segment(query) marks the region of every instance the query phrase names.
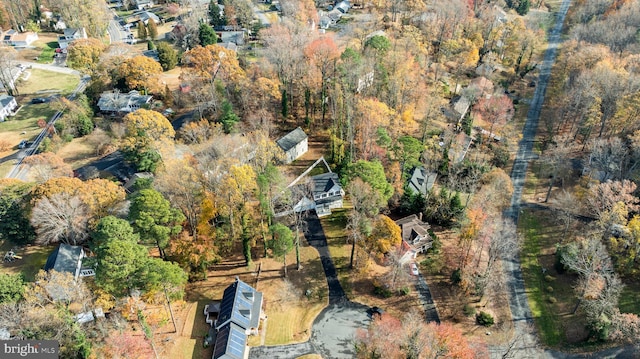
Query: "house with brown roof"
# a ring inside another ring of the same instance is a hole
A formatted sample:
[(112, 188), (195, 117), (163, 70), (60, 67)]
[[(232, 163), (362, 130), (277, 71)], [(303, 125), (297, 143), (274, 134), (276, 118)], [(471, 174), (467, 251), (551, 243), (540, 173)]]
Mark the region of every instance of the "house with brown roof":
[(397, 220), (395, 222), (401, 229), (403, 243), (402, 247), (410, 253), (413, 258), (419, 253), (425, 252), (432, 247), (433, 239), (429, 233), (430, 225), (422, 221), (422, 212), (418, 215), (414, 214)]

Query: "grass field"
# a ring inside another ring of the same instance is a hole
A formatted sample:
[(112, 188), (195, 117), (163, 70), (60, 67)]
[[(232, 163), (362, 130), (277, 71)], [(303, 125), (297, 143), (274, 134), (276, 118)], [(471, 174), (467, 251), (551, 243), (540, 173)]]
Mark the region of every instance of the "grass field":
[(632, 313), (640, 315), (640, 283), (634, 282), (632, 283), (626, 283), (619, 300), (619, 307), (622, 313)]
[(49, 92), (54, 93), (60, 93), (63, 95), (71, 94), (78, 84), (80, 80), (79, 76), (55, 72), (39, 69), (29, 69), (31, 76), (25, 81), (21, 81), (18, 85), (18, 89), (22, 95), (45, 93)]
[[(26, 281), (32, 281), (35, 279), (35, 275), (43, 268), (49, 254), (50, 254), (54, 248), (42, 246), (29, 246), (17, 250), (16, 254), (22, 257), (21, 258), (9, 263), (1, 263), (0, 268), (0, 273), (14, 274), (21, 273)], [(3, 241), (0, 245), (0, 255), (4, 256), (5, 253), (14, 247), (13, 244), (8, 241)]]

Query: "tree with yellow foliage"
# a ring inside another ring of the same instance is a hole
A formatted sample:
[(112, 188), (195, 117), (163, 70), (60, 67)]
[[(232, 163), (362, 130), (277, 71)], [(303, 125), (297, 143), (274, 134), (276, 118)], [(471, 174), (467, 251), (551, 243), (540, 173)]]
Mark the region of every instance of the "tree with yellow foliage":
[(160, 64), (149, 57), (140, 55), (123, 61), (118, 68), (118, 74), (120, 78), (129, 90), (142, 90), (146, 93), (151, 92), (157, 92), (160, 88), (158, 82), (158, 76), (163, 72)]
[(100, 60), (100, 57), (106, 48), (103, 42), (98, 39), (92, 38), (85, 39), (78, 39), (69, 44), (67, 51), (67, 64), (72, 68), (85, 73), (91, 73), (96, 70), (96, 68)]
[(168, 119), (156, 111), (140, 109), (125, 116), (123, 120), (126, 128), (120, 147), (127, 160), (135, 164), (140, 171), (155, 171), (161, 159), (160, 150), (171, 145), (172, 141), (175, 136), (175, 131)]
[(392, 248), (400, 246), (402, 241), (401, 229), (392, 219), (385, 215), (380, 215), (373, 221), (373, 228), (371, 233), (366, 240), (367, 247), (375, 253), (384, 254), (392, 250)]

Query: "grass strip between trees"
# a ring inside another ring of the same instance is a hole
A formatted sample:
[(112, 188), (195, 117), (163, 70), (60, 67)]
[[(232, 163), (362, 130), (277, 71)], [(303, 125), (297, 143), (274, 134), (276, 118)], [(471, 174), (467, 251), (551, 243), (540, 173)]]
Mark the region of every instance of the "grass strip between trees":
[(544, 225), (541, 220), (525, 209), (520, 217), (520, 227), (524, 232), (525, 236), (521, 251), (521, 264), (528, 300), (535, 323), (542, 343), (548, 346), (556, 346), (562, 343), (564, 339), (561, 322), (561, 318), (557, 315), (548, 301), (548, 297), (543, 289), (549, 284), (545, 282), (545, 275), (538, 260), (538, 256), (540, 255), (545, 235), (542, 230)]

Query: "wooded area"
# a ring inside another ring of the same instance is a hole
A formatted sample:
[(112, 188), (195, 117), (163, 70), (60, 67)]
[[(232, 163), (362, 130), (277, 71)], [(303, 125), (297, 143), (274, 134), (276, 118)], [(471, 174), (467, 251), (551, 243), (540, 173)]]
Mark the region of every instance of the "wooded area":
[[(491, 311), (505, 291), (502, 262), (514, 258), (524, 243), (516, 224), (504, 217), (514, 192), (509, 173), (532, 92), (557, 3), (520, 1), (446, 0), (360, 3), (328, 29), (319, 30), (327, 3), (281, 0), (280, 22), (267, 24), (254, 20), (254, 5), (245, 0), (227, 0), (197, 7), (189, 1), (160, 5), (182, 18), (171, 42), (158, 38), (158, 26), (138, 23), (138, 38), (157, 51), (158, 62), (124, 44), (105, 45), (104, 36), (110, 14), (99, 1), (35, 1), (0, 1), (0, 27), (22, 29), (51, 29), (41, 15), (45, 8), (60, 16), (71, 27), (85, 27), (90, 38), (73, 41), (68, 48), (67, 65), (92, 77), (85, 94), (74, 101), (61, 98), (50, 105), (65, 111), (44, 145), (44, 151), (23, 161), (31, 168), (29, 181), (0, 179), (0, 239), (16, 244), (48, 246), (60, 243), (85, 247), (95, 262), (95, 280), (87, 283), (42, 272), (37, 283), (24, 283), (21, 276), (0, 275), (0, 327), (6, 324), (18, 338), (60, 337), (65, 355), (85, 358), (93, 350), (105, 355), (116, 342), (130, 343), (133, 351), (150, 355), (147, 342), (154, 346), (153, 331), (139, 305), (183, 298), (189, 282), (207, 280), (211, 266), (241, 254), (247, 267), (269, 256), (283, 263), (282, 275), (301, 268), (300, 252), (312, 213), (297, 210), (302, 200), (314, 198), (314, 183), (305, 179), (288, 187), (312, 159), (307, 157), (287, 166), (283, 150), (273, 141), (299, 126), (307, 133), (314, 153), (325, 157), (346, 193), (344, 238), (351, 247), (348, 273), (356, 278), (372, 264), (385, 265), (390, 273), (374, 283), (379, 292), (400, 295), (399, 276), (408, 273), (401, 260), (402, 232), (394, 220), (414, 213), (430, 225), (431, 247), (418, 257), (423, 272), (447, 277), (454, 295), (464, 299), (446, 319), (477, 315), (473, 325), (493, 325)], [(640, 281), (640, 200), (637, 189), (640, 158), (640, 84), (636, 30), (640, 24), (640, 1), (586, 0), (573, 3), (565, 25), (567, 36), (551, 74), (528, 182), (535, 193), (527, 199), (548, 209), (548, 221), (562, 224), (562, 240), (556, 244), (557, 274), (575, 277), (575, 313), (584, 313), (589, 333), (582, 341), (629, 342), (640, 335), (639, 313), (623, 313), (617, 305), (624, 283)], [(482, 357), (454, 326), (418, 323), (414, 313), (404, 318), (382, 317), (358, 337), (359, 357)], [(54, 152), (67, 142), (94, 135), (96, 155), (120, 153), (129, 172), (123, 182), (142, 172), (150, 174), (124, 186), (96, 168), (80, 173)], [(86, 337), (70, 317), (88, 308), (89, 303), (118, 314), (96, 335)], [(153, 96), (153, 100), (125, 112), (99, 113), (103, 94)], [(0, 81), (10, 94), (19, 95), (20, 85), (6, 79), (7, 69), (15, 67), (16, 50), (0, 47)], [(235, 51), (217, 40), (221, 25), (247, 30), (249, 43)], [(69, 293), (61, 311), (52, 311), (57, 300), (41, 293), (47, 285), (58, 285)], [(124, 317), (144, 330), (146, 342), (117, 329)], [(435, 178), (424, 191), (410, 187), (416, 170)], [(38, 324), (25, 320), (41, 307), (48, 308), (49, 323)], [(166, 71), (179, 69), (179, 86), (170, 86), (164, 81)], [(511, 319), (495, 318), (500, 325)]]

